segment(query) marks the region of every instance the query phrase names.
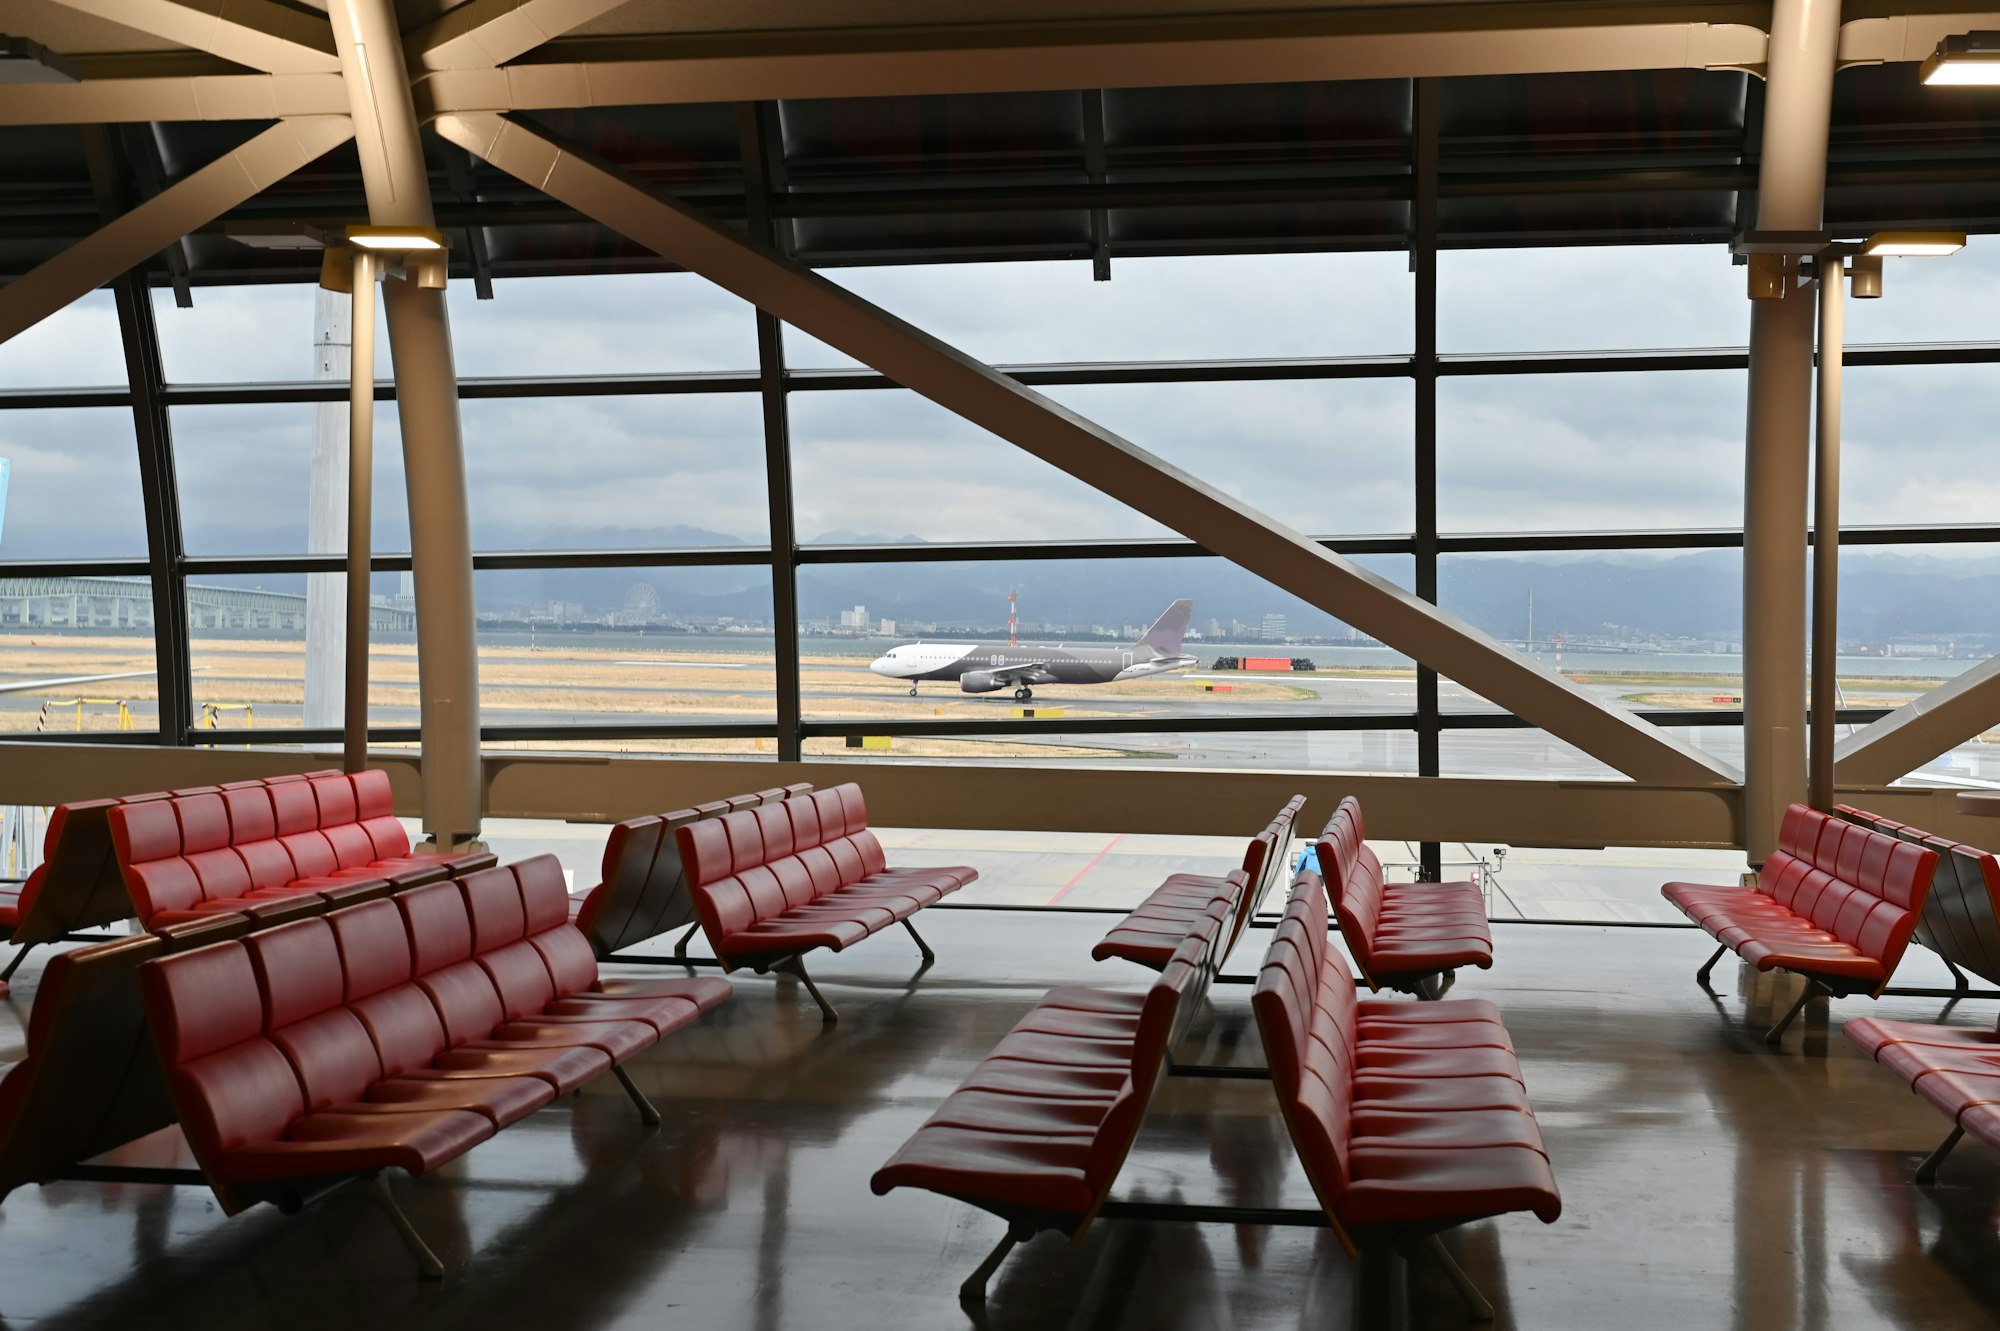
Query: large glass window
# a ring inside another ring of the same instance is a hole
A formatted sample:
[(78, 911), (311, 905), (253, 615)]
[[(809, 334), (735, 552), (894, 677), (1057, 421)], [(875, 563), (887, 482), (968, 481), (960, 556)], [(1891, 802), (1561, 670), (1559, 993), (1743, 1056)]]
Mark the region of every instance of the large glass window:
[[(177, 308), (172, 291), (161, 289), (152, 293), (166, 379), (171, 384), (287, 382), (331, 378), (347, 382), (349, 297), (303, 283), (200, 287), (190, 308)], [(389, 378), (389, 353), (378, 305), (377, 379)], [(334, 360), (324, 362), (330, 347)], [(327, 328), (319, 325), (324, 310)]]
[[(346, 546), (345, 492), (348, 408), (344, 402), (328, 404), (267, 403), (176, 407), (171, 410), (185, 546), (194, 555), (342, 553)], [(373, 544), (377, 554), (409, 550), (407, 493), (398, 420), (394, 403), (377, 402), (374, 414)], [(316, 508), (321, 537), (313, 538)], [(315, 480), (316, 465), (331, 473)]]
[(471, 282), (455, 282), (447, 289), (457, 372), (464, 377), (586, 376), (704, 371), (755, 371), (758, 361), (753, 307), (704, 279), (687, 273), (545, 277), (496, 281), (493, 300), (477, 301)]
[(0, 559), (13, 560), (146, 557), (147, 542), (132, 413), (128, 408), (69, 408), (0, 411), (0, 457), (6, 464), (6, 482), (0, 496)]
[[(774, 724), (775, 684), (769, 572), (762, 567), (720, 568), (609, 568), (482, 571), (476, 574), (482, 725), (544, 728), (583, 725)], [(635, 744), (634, 751), (737, 752), (753, 746), (732, 742), (727, 745)]]
[(2000, 393), (2000, 365), (1850, 366), (1843, 373), (1841, 511), (1843, 524), (1923, 525), (1993, 521), (2000, 505), (2000, 421), (1988, 406)]
[(0, 579), (0, 682), (10, 686), (0, 693), (0, 734), (156, 731), (158, 724), (156, 665), (150, 584), (143, 578), (25, 576)]
[(0, 389), (25, 388), (126, 386), (127, 379), (121, 335), (113, 295), (104, 289), (86, 295), (0, 344)]
[(1746, 343), (1748, 324), (1743, 272), (1721, 246), (1662, 245), (1443, 251), (1439, 256), (1438, 337), (1443, 353), (1499, 353), (1735, 347)]
[(1742, 518), (1745, 375), (1737, 370), (1685, 372), (1446, 377), (1438, 385), (1438, 505), (1443, 531), (1655, 530), (1682, 527), (1740, 527)]
[[(938, 721), (1023, 721), (1137, 719), (1168, 728), (1175, 717), (1308, 717), (1338, 713), (1410, 711), (1411, 662), (1343, 622), (1223, 560), (1208, 558), (812, 565), (801, 580), (803, 710), (809, 717)], [(1148, 635), (1181, 597), (1194, 601), (1184, 638), (1165, 626), (1150, 648), (1193, 659), (1170, 669), (1149, 669)], [(1407, 556), (1367, 556), (1362, 563), (1406, 582), (1414, 564)], [(1018, 715), (1032, 702), (1035, 717)]]
[(474, 544), (479, 549), (647, 548), (763, 544), (769, 539), (761, 400), (754, 394), (473, 400), (462, 405)]
[[(827, 274), (849, 289), (988, 364), (1354, 356), (1407, 354), (1413, 346), (1411, 284), (1405, 256), (1393, 252), (1119, 258), (1111, 282), (1093, 282), (1090, 264), (1050, 262), (849, 268)], [(857, 362), (797, 329), (786, 328), (787, 360), (794, 367), (854, 366)]]

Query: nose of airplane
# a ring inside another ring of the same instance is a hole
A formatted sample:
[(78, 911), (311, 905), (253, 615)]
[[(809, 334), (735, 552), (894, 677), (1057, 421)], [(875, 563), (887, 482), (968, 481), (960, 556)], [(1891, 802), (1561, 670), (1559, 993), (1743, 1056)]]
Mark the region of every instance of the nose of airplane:
[(895, 663), (891, 655), (885, 654), (871, 662), (869, 668), (874, 674), (894, 677), (896, 673)]

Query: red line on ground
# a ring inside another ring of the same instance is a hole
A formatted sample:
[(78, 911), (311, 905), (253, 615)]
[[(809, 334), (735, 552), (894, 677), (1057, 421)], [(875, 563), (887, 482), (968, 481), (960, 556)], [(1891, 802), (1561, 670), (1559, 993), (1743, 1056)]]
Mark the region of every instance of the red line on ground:
[(1100, 863), (1103, 858), (1122, 840), (1124, 834), (1118, 834), (1111, 839), (1089, 862), (1043, 905), (1048, 906), (1053, 905), (1059, 900)]

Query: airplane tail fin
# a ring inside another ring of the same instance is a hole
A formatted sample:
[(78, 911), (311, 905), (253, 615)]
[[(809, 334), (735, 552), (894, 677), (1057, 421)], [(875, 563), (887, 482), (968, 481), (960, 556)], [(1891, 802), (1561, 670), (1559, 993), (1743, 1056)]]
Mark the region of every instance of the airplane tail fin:
[(1191, 622), (1193, 601), (1188, 597), (1173, 602), (1141, 639), (1139, 645), (1150, 649), (1162, 656), (1175, 656), (1180, 654), (1184, 638)]

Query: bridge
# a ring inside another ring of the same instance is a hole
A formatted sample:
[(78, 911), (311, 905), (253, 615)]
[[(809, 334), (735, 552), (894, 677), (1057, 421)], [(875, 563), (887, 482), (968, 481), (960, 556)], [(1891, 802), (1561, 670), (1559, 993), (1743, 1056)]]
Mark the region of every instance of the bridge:
[[(132, 578), (56, 576), (0, 579), (0, 626), (153, 629), (154, 623), (150, 581)], [(300, 594), (188, 583), (187, 592), (191, 630), (271, 630), (304, 633), (308, 598)], [(378, 603), (370, 608), (370, 628), (377, 630), (414, 630), (414, 610)]]

